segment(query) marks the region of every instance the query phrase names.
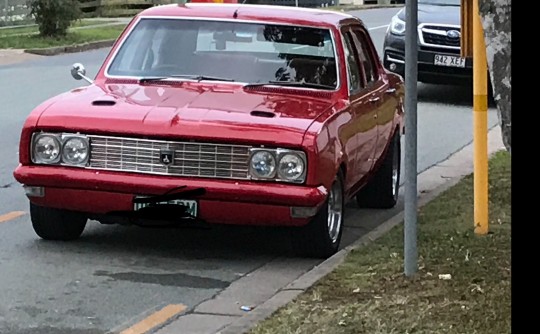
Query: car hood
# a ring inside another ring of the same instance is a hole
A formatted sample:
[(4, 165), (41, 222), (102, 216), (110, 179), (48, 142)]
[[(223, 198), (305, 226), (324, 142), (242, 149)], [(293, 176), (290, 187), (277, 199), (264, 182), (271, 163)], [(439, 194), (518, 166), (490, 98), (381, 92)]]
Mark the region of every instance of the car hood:
[(221, 87), (214, 85), (210, 86), (183, 84), (179, 87), (156, 85), (122, 84), (111, 84), (102, 86), (92, 85), (76, 89), (58, 96), (40, 115), (37, 128), (100, 134), (209, 140), (267, 144), (285, 143), (291, 145), (301, 145), (304, 135), (314, 120), (333, 104), (328, 100), (291, 95), (244, 91), (241, 86), (225, 85)]
[[(443, 24), (454, 25), (460, 25), (461, 19), (460, 12), (462, 7), (458, 6), (452, 6), (430, 5), (418, 4), (418, 24), (427, 23)], [(405, 7), (397, 14), (401, 20), (405, 21)]]

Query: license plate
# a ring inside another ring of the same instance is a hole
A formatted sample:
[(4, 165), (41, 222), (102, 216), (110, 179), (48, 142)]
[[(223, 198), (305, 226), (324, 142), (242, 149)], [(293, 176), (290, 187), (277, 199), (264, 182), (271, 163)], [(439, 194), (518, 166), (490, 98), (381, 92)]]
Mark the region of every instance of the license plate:
[[(191, 216), (196, 217), (198, 212), (198, 208), (197, 203), (195, 200), (186, 200), (181, 199), (177, 200), (173, 200), (155, 203), (156, 204), (163, 204), (182, 205), (186, 206), (188, 208), (187, 211)], [(151, 205), (152, 204), (146, 203), (134, 203), (134, 209), (135, 211)], [(140, 198), (142, 197), (138, 197), (136, 198)]]
[(440, 66), (455, 67), (459, 67), (464, 68), (465, 66), (465, 58), (454, 56), (442, 55), (438, 55), (437, 53), (434, 58), (434, 64)]

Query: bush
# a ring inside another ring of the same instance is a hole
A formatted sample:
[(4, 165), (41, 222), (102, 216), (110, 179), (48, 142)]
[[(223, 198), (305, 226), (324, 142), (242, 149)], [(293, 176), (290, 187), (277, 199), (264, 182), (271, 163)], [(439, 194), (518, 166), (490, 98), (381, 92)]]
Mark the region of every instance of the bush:
[(69, 27), (73, 21), (78, 20), (81, 16), (81, 12), (79, 6), (79, 2), (76, 0), (27, 0), (31, 11), (30, 13), (34, 18), (38, 25), (39, 31), (41, 36), (50, 37), (56, 37), (65, 36)]

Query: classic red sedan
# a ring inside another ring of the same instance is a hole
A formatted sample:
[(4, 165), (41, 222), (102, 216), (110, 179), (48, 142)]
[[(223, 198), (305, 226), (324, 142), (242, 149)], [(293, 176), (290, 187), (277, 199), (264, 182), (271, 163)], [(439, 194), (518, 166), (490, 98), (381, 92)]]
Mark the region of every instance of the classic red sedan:
[(288, 226), (293, 234), (294, 246), (304, 256), (328, 257), (338, 250), (343, 229), (345, 203), (356, 196), (359, 205), (380, 208), (392, 208), (397, 202), (400, 170), (400, 139), (403, 132), (403, 79), (384, 70), (366, 27), (358, 18), (339, 12), (289, 7), (233, 4), (191, 4), (154, 7), (143, 11), (133, 19), (116, 42), (94, 80), (87, 78), (83, 65), (75, 64), (71, 72), (75, 78), (87, 80), (90, 84), (53, 97), (35, 108), (26, 120), (20, 140), (20, 164), (14, 172), (15, 178), (23, 184), (30, 203), (31, 220), (38, 237), (51, 240), (73, 240), (81, 235), (89, 218), (104, 223), (135, 224), (231, 224)]

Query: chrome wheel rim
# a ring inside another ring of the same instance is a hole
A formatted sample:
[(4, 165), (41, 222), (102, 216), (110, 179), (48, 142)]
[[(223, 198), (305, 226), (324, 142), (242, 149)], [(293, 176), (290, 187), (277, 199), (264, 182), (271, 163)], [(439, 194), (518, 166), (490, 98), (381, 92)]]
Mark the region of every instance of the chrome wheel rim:
[(396, 143), (393, 151), (392, 172), (392, 193), (393, 197), (396, 197), (399, 185), (398, 183), (399, 175), (399, 166), (400, 160), (398, 143), (397, 145)]
[(342, 223), (343, 211), (343, 201), (340, 181), (338, 179), (333, 185), (330, 192), (328, 202), (328, 231), (332, 244), (336, 242), (339, 236), (341, 228)]

